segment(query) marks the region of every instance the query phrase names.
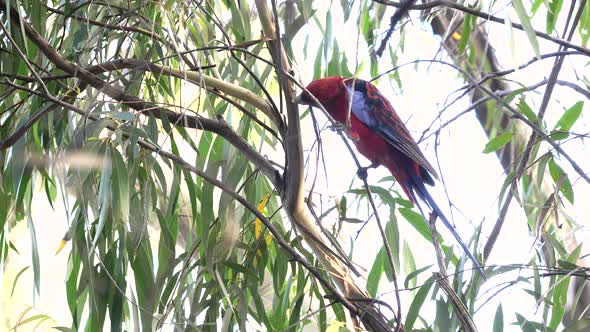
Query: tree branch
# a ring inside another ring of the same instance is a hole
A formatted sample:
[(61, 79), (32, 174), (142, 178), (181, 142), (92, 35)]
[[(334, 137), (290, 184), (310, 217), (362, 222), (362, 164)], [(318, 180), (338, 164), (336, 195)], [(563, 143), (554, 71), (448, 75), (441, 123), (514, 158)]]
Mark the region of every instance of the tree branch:
[(197, 66), (186, 57), (184, 53), (179, 52), (175, 45), (167, 39), (163, 38), (156, 34), (144, 29), (138, 27), (116, 24), (111, 24), (89, 19), (89, 18), (72, 14), (68, 14), (63, 11), (48, 6), (44, 4), (41, 4), (49, 11), (56, 14), (61, 15), (66, 19), (71, 18), (81, 22), (105, 28), (111, 30), (129, 32), (138, 33), (146, 36), (167, 46), (176, 54), (181, 57), (184, 62), (188, 65), (190, 70), (195, 70)]
[[(56, 50), (27, 22), (22, 22), (18, 12), (14, 8), (10, 7), (11, 18), (18, 26), (21, 22), (27, 36), (51, 62), (67, 73), (76, 77), (123, 104), (138, 111), (150, 113), (159, 118), (167, 117), (172, 122), (178, 122), (187, 127), (211, 131), (222, 136), (243, 154), (249, 160), (258, 167), (265, 176), (276, 186), (280, 188), (282, 184), (280, 177), (275, 167), (263, 156), (254, 149), (226, 123), (220, 119), (214, 120), (197, 115), (191, 116), (177, 113), (142, 100), (108, 84), (92, 73), (85, 69), (67, 60)], [(188, 77), (198, 83), (200, 79), (229, 94), (246, 98), (250, 101), (258, 103), (258, 108), (264, 105), (269, 109), (267, 104), (256, 95), (248, 90), (220, 80), (193, 72), (185, 73), (172, 69), (161, 67), (160, 69), (178, 77)], [(7, 7), (6, 0), (0, 0), (0, 11), (5, 11)], [(142, 65), (152, 66), (150, 64), (137, 60)], [(138, 62), (129, 62), (137, 67)], [(121, 60), (124, 64), (126, 60)]]
[[(478, 11), (455, 2), (447, 0), (434, 0), (424, 4), (414, 5), (407, 8), (410, 10), (429, 10), (438, 7), (445, 7), (459, 11), (497, 23), (506, 24), (505, 20), (484, 12)], [(589, 56), (590, 56), (590, 49), (577, 45), (565, 40), (555, 37), (543, 32), (534, 30), (535, 34), (539, 37), (548, 40), (564, 47), (577, 50)], [(401, 9), (404, 3), (387, 0), (371, 0), (381, 4)], [(524, 31), (524, 27), (520, 24), (511, 22), (512, 27), (522, 31)]]
[[(532, 131), (523, 153), (516, 172), (516, 175), (512, 181), (510, 190), (508, 192), (499, 217), (496, 222), (488, 240), (485, 245), (484, 250), (484, 259), (487, 259), (496, 241), (505, 219), (507, 211), (516, 190), (518, 181), (525, 168), (537, 139), (543, 132)], [(546, 111), (561, 68), (565, 59), (565, 55), (559, 55), (556, 59), (548, 80), (544, 95), (538, 112), (536, 122), (542, 123)], [(586, 0), (582, 0), (580, 7), (568, 35), (567, 40), (570, 41), (581, 16)], [(563, 51), (564, 46), (561, 46), (559, 51)], [(571, 4), (573, 9), (574, 3)], [(564, 28), (567, 30), (567, 26)]]
[[(289, 79), (290, 67), (275, 23), (277, 19), (276, 6), (274, 17), (269, 8), (267, 0), (256, 0), (255, 3), (265, 36), (272, 39), (269, 43), (271, 53), (279, 79), (281, 89), (285, 96), (286, 110), (288, 122), (285, 139), (287, 168), (285, 174), (285, 187), (281, 194), (287, 214), (295, 226), (301, 230), (306, 241), (334, 281), (344, 294), (344, 298), (365, 298), (370, 300), (365, 292), (357, 285), (341, 263), (333, 254), (325, 250), (325, 244), (319, 245), (321, 237), (319, 233), (315, 228), (311, 217), (307, 214), (304, 203), (303, 151), (301, 139), (301, 132), (298, 108), (293, 102), (295, 95), (295, 89)], [(370, 301), (366, 302), (355, 302), (356, 310), (351, 310), (351, 314), (359, 317), (367, 329), (374, 331), (391, 331), (385, 318)]]
[[(195, 167), (180, 157), (169, 152), (163, 150), (151, 143), (140, 138), (137, 142), (139, 146), (172, 161), (183, 169), (195, 174), (214, 186), (220, 189), (241, 204), (256, 216), (265, 226), (273, 236), (278, 245), (284, 249), (292, 255), (293, 259), (304, 267), (328, 290), (346, 307), (354, 313), (358, 315), (362, 315), (352, 303), (340, 294), (336, 288), (327, 280), (323, 277), (321, 273), (309, 263), (284, 239), (278, 230), (266, 216), (243, 197), (220, 181)], [(65, 108), (73, 111), (92, 120), (99, 120), (95, 117), (75, 106), (50, 96), (45, 96), (52, 102)], [(24, 87), (15, 86), (18, 88), (22, 88), (22, 90), (37, 94), (43, 96), (43, 94)], [(115, 131), (116, 127), (108, 125), (107, 130)]]
[(381, 57), (391, 36), (392, 35), (396, 25), (400, 20), (416, 2), (416, 0), (407, 0), (399, 4), (400, 5), (395, 13), (391, 16), (390, 21), (390, 26), (378, 49), (371, 54), (376, 58)]

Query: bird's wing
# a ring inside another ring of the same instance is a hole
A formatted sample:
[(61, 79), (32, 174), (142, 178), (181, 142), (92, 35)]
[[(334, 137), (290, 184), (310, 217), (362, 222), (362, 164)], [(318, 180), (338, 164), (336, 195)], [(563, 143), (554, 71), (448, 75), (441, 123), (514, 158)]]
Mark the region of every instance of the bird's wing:
[(351, 78), (344, 81), (350, 99), (352, 96), (351, 107), (351, 112), (365, 125), (376, 132), (394, 147), (416, 162), (432, 175), (434, 178), (438, 178), (436, 171), (427, 160), (412, 137), (410, 133), (389, 102), (378, 90), (375, 86), (370, 83), (363, 80)]

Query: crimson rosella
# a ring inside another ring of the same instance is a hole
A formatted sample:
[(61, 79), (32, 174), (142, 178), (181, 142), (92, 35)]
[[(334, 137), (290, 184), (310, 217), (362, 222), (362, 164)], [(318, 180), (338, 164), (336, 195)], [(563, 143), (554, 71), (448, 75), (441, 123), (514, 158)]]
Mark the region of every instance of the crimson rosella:
[[(410, 133), (389, 102), (378, 90), (374, 85), (361, 79), (336, 77), (330, 77), (312, 81), (307, 87), (307, 91), (317, 99), (334, 119), (346, 128), (349, 136), (353, 141), (359, 152), (372, 162), (370, 167), (385, 166), (397, 181), (412, 203), (417, 203), (417, 197), (427, 204), (440, 218), (456, 239), (479, 272), (485, 279), (485, 274), (481, 266), (461, 239), (452, 225), (444, 215), (427, 190), (425, 184), (434, 185), (434, 179), (438, 179), (436, 171), (427, 160), (412, 137)], [(298, 103), (314, 106), (315, 102), (309, 93), (305, 92), (296, 98)], [(359, 174), (366, 176), (366, 167)]]

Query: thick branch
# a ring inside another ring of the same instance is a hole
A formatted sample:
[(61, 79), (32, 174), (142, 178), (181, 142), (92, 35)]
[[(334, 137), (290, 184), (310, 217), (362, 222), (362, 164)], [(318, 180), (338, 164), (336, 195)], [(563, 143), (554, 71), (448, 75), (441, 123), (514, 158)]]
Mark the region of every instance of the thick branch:
[(368, 296), (354, 281), (346, 269), (332, 253), (326, 250), (326, 245), (321, 240), (321, 236), (314, 226), (312, 219), (306, 211), (304, 203), (304, 182), (303, 171), (304, 167), (298, 107), (292, 101), (296, 95), (293, 85), (288, 78), (290, 67), (276, 27), (276, 10), (274, 17), (269, 8), (267, 0), (256, 0), (256, 6), (265, 36), (273, 39), (269, 43), (282, 90), (285, 96), (288, 123), (285, 140), (287, 167), (285, 175), (285, 187), (282, 196), (287, 213), (293, 223), (302, 233), (306, 241), (334, 281), (343, 293), (345, 298), (356, 298), (367, 299), (367, 301), (355, 301), (356, 310), (351, 310), (352, 314), (360, 318), (367, 329), (374, 331), (389, 331), (390, 329), (384, 317), (373, 304), (372, 300)]
[(96, 72), (100, 72), (124, 69), (135, 69), (148, 70), (155, 73), (163, 74), (187, 80), (201, 87), (218, 89), (228, 95), (248, 103), (260, 110), (272, 120), (276, 124), (277, 120), (269, 104), (262, 98), (253, 92), (240, 86), (206, 75), (196, 71), (184, 71), (164, 66), (159, 65), (149, 61), (136, 59), (118, 59), (116, 60), (92, 67)]

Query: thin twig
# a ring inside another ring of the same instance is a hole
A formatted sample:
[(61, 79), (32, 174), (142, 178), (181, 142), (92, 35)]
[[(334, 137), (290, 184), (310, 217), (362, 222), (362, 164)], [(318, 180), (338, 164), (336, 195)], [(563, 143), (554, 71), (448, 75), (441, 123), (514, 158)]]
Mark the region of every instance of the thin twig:
[(392, 35), (396, 25), (402, 17), (408, 12), (411, 7), (415, 4), (416, 0), (407, 0), (402, 2), (394, 14), (390, 17), (390, 25), (388, 30), (379, 47), (372, 55), (376, 58), (381, 57), (385, 49), (388, 42)]
[[(525, 168), (538, 137), (546, 134), (541, 131), (533, 131), (527, 143), (516, 172), (516, 175), (512, 181), (510, 189), (507, 194), (499, 216), (485, 245), (484, 250), (484, 260), (487, 260), (496, 241), (505, 220), (507, 212), (513, 197), (517, 189), (518, 181)], [(556, 58), (553, 68), (549, 77), (548, 82), (537, 116), (537, 124), (542, 123), (548, 105), (560, 71), (566, 56), (562, 55)], [(568, 35), (567, 40), (571, 40), (585, 6), (587, 0), (582, 0), (579, 8)], [(578, 173), (590, 183), (589, 176), (580, 170)], [(572, 164), (575, 169), (580, 167), (575, 164)], [(564, 33), (568, 28), (566, 25)], [(560, 49), (562, 52), (563, 45)]]
[[(487, 13), (476, 10), (462, 5), (456, 2), (447, 0), (434, 0), (424, 4), (414, 5), (408, 8), (411, 10), (426, 10), (438, 7), (444, 7), (456, 10), (497, 23), (506, 24), (505, 20)], [(534, 33), (539, 37), (553, 42), (564, 47), (574, 49), (590, 56), (590, 49), (577, 45), (565, 40), (555, 37), (543, 32), (534, 30)], [(381, 4), (400, 8), (403, 4), (400, 2), (385, 0), (371, 0)], [(524, 31), (524, 27), (520, 24), (511, 22), (513, 28)]]

